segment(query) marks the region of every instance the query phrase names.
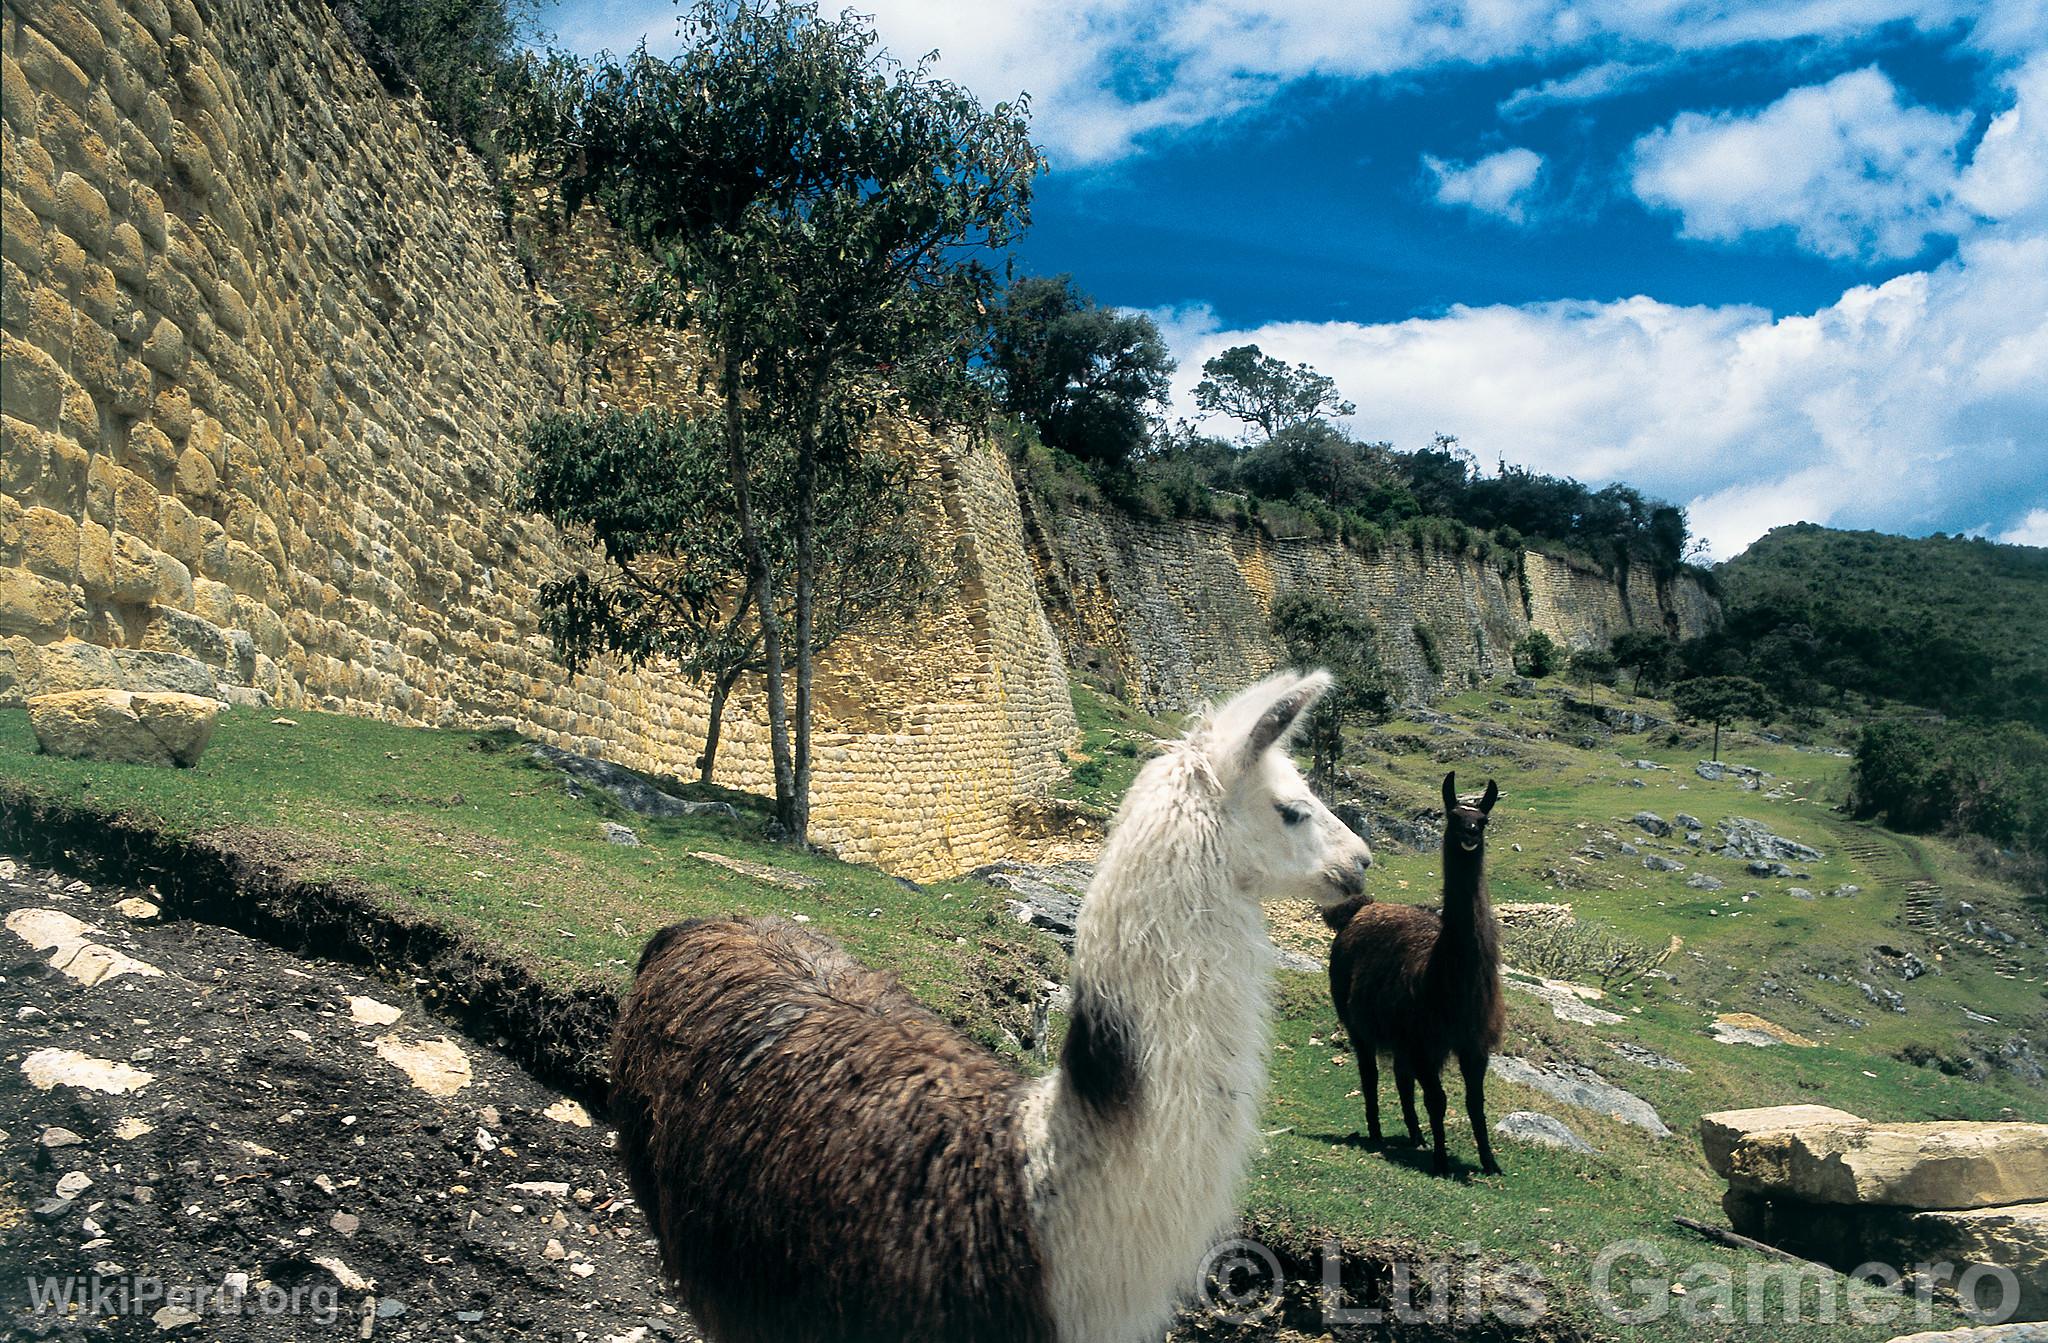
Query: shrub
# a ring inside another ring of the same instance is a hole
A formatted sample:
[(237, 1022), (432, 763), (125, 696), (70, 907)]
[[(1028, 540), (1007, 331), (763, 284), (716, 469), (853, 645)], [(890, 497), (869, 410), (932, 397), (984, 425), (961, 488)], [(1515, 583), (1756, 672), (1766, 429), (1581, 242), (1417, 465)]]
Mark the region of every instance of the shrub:
[(1533, 630), (1516, 644), (1512, 652), (1513, 663), (1517, 672), (1527, 677), (1538, 678), (1550, 675), (1557, 669), (1561, 651), (1556, 643), (1545, 632)]

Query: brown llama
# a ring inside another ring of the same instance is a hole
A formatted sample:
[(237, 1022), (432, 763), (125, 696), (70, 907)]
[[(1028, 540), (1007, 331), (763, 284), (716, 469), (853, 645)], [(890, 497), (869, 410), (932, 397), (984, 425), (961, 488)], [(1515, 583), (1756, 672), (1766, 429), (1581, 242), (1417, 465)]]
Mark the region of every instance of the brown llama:
[(828, 939), (779, 919), (711, 920), (672, 926), (649, 942), (614, 1037), (612, 1109), (626, 1166), (682, 1301), (717, 1343), (1135, 1343), (1159, 1338), (1206, 1251), (1237, 1221), (1237, 1188), (1253, 1152), (1268, 1052), (1271, 953), (1261, 901), (1306, 898), (1331, 906), (1361, 893), (1370, 850), (1312, 795), (1280, 745), (1330, 684), (1319, 674), (1277, 676), (1241, 694), (1145, 765), (1119, 812), (1080, 913), (1071, 963), (1072, 1015), (1058, 1070), (1039, 1080), (1020, 1077), (915, 1003), (893, 978), (860, 967)]
[(1337, 933), (1329, 966), (1332, 995), (1360, 1068), (1370, 1141), (1381, 1143), (1377, 1055), (1385, 1052), (1392, 1061), (1410, 1144), (1423, 1141), (1412, 1094), (1420, 1081), (1434, 1137), (1434, 1171), (1448, 1174), (1444, 1127), (1446, 1100), (1440, 1074), (1448, 1058), (1456, 1056), (1464, 1079), (1467, 1109), (1485, 1173), (1499, 1174), (1485, 1115), (1484, 1084), (1489, 1059), (1503, 1035), (1505, 1011), (1499, 971), (1499, 930), (1488, 899), (1484, 871), (1485, 828), (1500, 793), (1491, 779), (1477, 806), (1457, 800), (1454, 772), (1443, 779), (1446, 826), (1443, 854), (1443, 913), (1403, 904), (1374, 904), (1350, 911), (1341, 905), (1325, 914)]

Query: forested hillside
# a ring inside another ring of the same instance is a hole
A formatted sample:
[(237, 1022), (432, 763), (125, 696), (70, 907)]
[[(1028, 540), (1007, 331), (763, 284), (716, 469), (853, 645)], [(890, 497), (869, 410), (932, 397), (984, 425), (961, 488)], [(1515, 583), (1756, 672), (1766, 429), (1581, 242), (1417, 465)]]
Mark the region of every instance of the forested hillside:
[(1789, 705), (1816, 704), (1850, 694), (1898, 700), (1956, 716), (2021, 721), (2048, 728), (2048, 550), (1945, 536), (1912, 539), (1872, 532), (1847, 532), (1800, 524), (1775, 530), (1718, 570), (1727, 621), (1721, 635), (1702, 644), (1693, 660), (1703, 672), (1752, 676)]

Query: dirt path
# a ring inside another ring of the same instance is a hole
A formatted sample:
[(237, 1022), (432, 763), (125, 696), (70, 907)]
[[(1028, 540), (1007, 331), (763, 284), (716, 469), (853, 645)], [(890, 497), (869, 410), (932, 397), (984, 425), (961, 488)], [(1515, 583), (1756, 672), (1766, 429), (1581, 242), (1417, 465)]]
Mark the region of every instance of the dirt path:
[(661, 1293), (653, 1246), (614, 1166), (611, 1132), (499, 1054), (461, 1037), (412, 998), (345, 966), (299, 958), (216, 925), (155, 921), (123, 902), (146, 893), (94, 886), (0, 856), (0, 1248), (0, 1335), (20, 1338), (403, 1339), (694, 1340), (699, 1336)]

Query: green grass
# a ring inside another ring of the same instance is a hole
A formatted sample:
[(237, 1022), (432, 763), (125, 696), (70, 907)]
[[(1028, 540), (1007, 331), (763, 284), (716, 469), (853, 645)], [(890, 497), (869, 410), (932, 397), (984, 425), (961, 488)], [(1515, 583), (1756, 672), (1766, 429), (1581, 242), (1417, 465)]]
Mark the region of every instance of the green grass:
[[(1568, 901), (1582, 920), (1653, 947), (1683, 939), (1666, 970), (1608, 998), (1624, 1024), (1597, 1028), (1559, 1022), (1536, 1000), (1513, 993), (1506, 1053), (1583, 1063), (1654, 1104), (1675, 1135), (1663, 1140), (1497, 1081), (1488, 1088), (1492, 1115), (1526, 1107), (1561, 1117), (1598, 1150), (1581, 1156), (1502, 1143), (1503, 1177), (1478, 1177), (1457, 1083), (1451, 1079), (1454, 1179), (1436, 1179), (1414, 1153), (1365, 1151), (1342, 1140), (1364, 1124), (1356, 1064), (1340, 1039), (1321, 975), (1283, 973), (1265, 1141), (1245, 1201), (1254, 1228), (1309, 1252), (1326, 1236), (1383, 1253), (1529, 1264), (1540, 1273), (1553, 1324), (1603, 1337), (1808, 1341), (1887, 1338), (1914, 1325), (1716, 1323), (1680, 1315), (1624, 1328), (1596, 1312), (1589, 1271), (1603, 1246), (1641, 1239), (1675, 1266), (1717, 1265), (1742, 1278), (1758, 1258), (1705, 1243), (1672, 1225), (1674, 1214), (1719, 1223), (1720, 1182), (1706, 1170), (1695, 1133), (1701, 1113), (1747, 1106), (1819, 1101), (1878, 1119), (2039, 1117), (2045, 1094), (2000, 1073), (1980, 1082), (1900, 1060), (1909, 1043), (1953, 1055), (1972, 1042), (2048, 1034), (2048, 1001), (2039, 964), (2006, 978), (1977, 953), (1957, 949), (1929, 977), (1883, 981), (1906, 996), (1904, 1015), (1874, 1008), (1854, 985), (1870, 947), (1883, 942), (1935, 958), (1926, 935), (1901, 923), (1904, 881), (1925, 878), (2017, 929), (2023, 898), (1975, 875), (1950, 845), (1857, 827), (1830, 809), (1846, 788), (1845, 759), (1725, 733), (1723, 756), (1770, 772), (1764, 792), (1697, 779), (1704, 734), (1666, 727), (1576, 745), (1587, 732), (1549, 697), (1482, 689), (1441, 703), (1456, 727), (1399, 719), (1356, 743), (1346, 767), (1404, 807), (1431, 807), (1447, 767), (1467, 792), (1496, 777), (1503, 791), (1488, 843), (1495, 900)], [(622, 985), (644, 937), (679, 916), (724, 912), (802, 914), (869, 963), (894, 969), (933, 1008), (1015, 1062), (1038, 981), (1064, 973), (1058, 948), (1005, 916), (999, 894), (969, 881), (914, 890), (876, 871), (794, 853), (761, 837), (761, 817), (659, 821), (623, 816), (596, 794), (577, 799), (511, 739), (301, 712), (294, 728), (242, 710), (226, 715), (198, 769), (175, 772), (36, 756), (23, 713), (0, 711), (0, 785), (152, 819), (175, 833), (241, 832), (285, 853), (303, 877), (346, 876), (534, 964), (556, 983)], [(1627, 822), (1637, 812), (1749, 817), (1826, 851), (1803, 882), (1750, 879), (1738, 863), (1651, 839)], [(1112, 810), (1156, 738), (1176, 730), (1077, 684), (1073, 695), (1082, 730), (1066, 799)], [(1433, 904), (1440, 891), (1436, 854), (1377, 846), (1376, 897)], [(1751, 1011), (1820, 1042), (1813, 1048), (1723, 1046), (1706, 1034), (1715, 1014)], [(787, 890), (690, 857), (711, 852), (819, 878), (813, 889)], [(1648, 1070), (1615, 1057), (1609, 1041), (1631, 1041), (1689, 1065), (1689, 1074)], [(1604, 835), (1683, 861), (1683, 873), (1649, 872)], [(606, 844), (604, 819), (633, 824), (642, 847)], [(1710, 894), (1683, 884), (1702, 870), (1728, 883)], [(1573, 860), (1589, 839), (1609, 853), (1606, 862)], [(1480, 725), (1521, 734), (1515, 741), (1473, 734)], [(1847, 900), (1824, 894), (1844, 882), (1865, 888)], [(1784, 894), (1795, 883), (1817, 893), (1811, 903)], [(1668, 721), (1668, 708), (1647, 699), (1636, 706)], [(1710, 1300), (1694, 1275), (1687, 1300)], [(1965, 1007), (2000, 1023), (1971, 1023)]]
[(1080, 732), (1078, 740), (1070, 755), (1070, 775), (1058, 796), (1106, 812), (1113, 811), (1135, 778), (1154, 741), (1179, 734), (1175, 725), (1145, 714), (1076, 680), (1069, 685)]
[[(388, 903), (418, 911), (529, 963), (556, 985), (623, 987), (646, 937), (676, 919), (720, 913), (802, 915), (868, 963), (893, 969), (930, 1006), (1000, 1053), (1024, 1063), (1016, 1044), (1040, 981), (1063, 976), (1064, 957), (1055, 943), (1008, 918), (997, 893), (978, 883), (945, 883), (917, 891), (876, 870), (803, 854), (763, 840), (761, 816), (655, 819), (627, 815), (594, 790), (572, 798), (558, 773), (538, 765), (516, 740), (500, 735), (407, 728), (348, 717), (297, 711), (298, 726), (278, 725), (248, 710), (225, 713), (199, 766), (181, 771), (59, 759), (37, 754), (24, 711), (0, 711), (0, 785), (152, 821), (170, 833), (189, 836), (237, 831), (271, 855), (286, 855), (297, 877), (355, 878)], [(713, 853), (818, 879), (812, 889), (792, 890), (691, 857)], [(634, 848), (606, 842), (603, 821), (629, 822), (642, 842)]]
[[(1830, 810), (1846, 790), (1847, 760), (1724, 732), (1722, 757), (1768, 771), (1761, 791), (1699, 780), (1691, 766), (1707, 754), (1703, 734), (1667, 727), (1576, 745), (1587, 731), (1540, 694), (1508, 700), (1489, 687), (1433, 705), (1461, 720), (1448, 731), (1398, 718), (1353, 748), (1346, 762), (1358, 779), (1417, 809), (1431, 805), (1449, 768), (1469, 794), (1494, 777), (1504, 791), (1488, 835), (1489, 876), (1495, 901), (1569, 902), (1579, 919), (1656, 948), (1682, 937), (1662, 976), (1647, 977), (1600, 1004), (1625, 1016), (1620, 1026), (1567, 1025), (1534, 999), (1511, 992), (1507, 1053), (1583, 1064), (1652, 1103), (1675, 1135), (1664, 1140), (1495, 1079), (1487, 1089), (1491, 1116), (1528, 1108), (1562, 1118), (1598, 1150), (1585, 1156), (1501, 1143), (1504, 1177), (1480, 1176), (1456, 1078), (1449, 1081), (1454, 1179), (1434, 1178), (1420, 1153), (1365, 1151), (1342, 1140), (1365, 1123), (1356, 1062), (1343, 1043), (1321, 976), (1285, 973), (1265, 1145), (1247, 1202), (1250, 1218), (1299, 1242), (1398, 1243), (1425, 1260), (1477, 1244), (1481, 1259), (1534, 1265), (1557, 1315), (1601, 1336), (1660, 1339), (1888, 1339), (1913, 1324), (1785, 1323), (1770, 1291), (1767, 1327), (1682, 1314), (1624, 1328), (1596, 1311), (1589, 1268), (1603, 1247), (1638, 1238), (1676, 1265), (1718, 1264), (1735, 1273), (1737, 1312), (1754, 1255), (1716, 1247), (1673, 1225), (1674, 1214), (1720, 1225), (1722, 1182), (1707, 1170), (1696, 1135), (1700, 1115), (1721, 1109), (1818, 1102), (1880, 1120), (2039, 1118), (2048, 1095), (2003, 1073), (1979, 1082), (1901, 1061), (1898, 1051), (1915, 1042), (1949, 1055), (1976, 1040), (2048, 1036), (2048, 979), (2038, 962), (2008, 979), (1980, 955), (1960, 949), (1913, 982), (1875, 977), (1863, 962), (1881, 942), (1936, 959), (1927, 937), (1902, 923), (1905, 880), (1930, 879), (2016, 928), (2024, 898), (1975, 876), (1950, 845), (1859, 827)], [(1628, 822), (1637, 811), (1697, 816), (1712, 839), (1717, 820), (1741, 815), (1824, 851), (1803, 880), (1751, 878), (1740, 863), (1649, 836)], [(1430, 904), (1441, 898), (1438, 855), (1380, 847), (1374, 875), (1377, 899)], [(1722, 1045), (1707, 1034), (1718, 1013), (1753, 1012), (1819, 1042), (1815, 1049)], [(1690, 1073), (1653, 1070), (1620, 1060), (1607, 1041), (1637, 1043), (1688, 1065)], [(1684, 863), (1683, 873), (1650, 872), (1605, 835)], [(1854, 978), (1900, 990), (1908, 1011), (1889, 1013), (1865, 1000)], [(1394, 1133), (1400, 1125), (1392, 1080), (1382, 1072), (1382, 1111)], [(1668, 705), (1600, 696), (1670, 721)], [(1698, 871), (1726, 882), (1716, 893), (1684, 885)], [(1524, 734), (1513, 741), (1471, 733), (1480, 724)], [(1590, 839), (1608, 859), (1572, 861)], [(1847, 882), (1864, 892), (1838, 900), (1825, 893)], [(1969, 1021), (1965, 1008), (1999, 1019), (1994, 1028)], [(1795, 885), (1816, 893), (1811, 903), (1784, 893)], [(1637, 759), (1670, 767), (1638, 771)]]

